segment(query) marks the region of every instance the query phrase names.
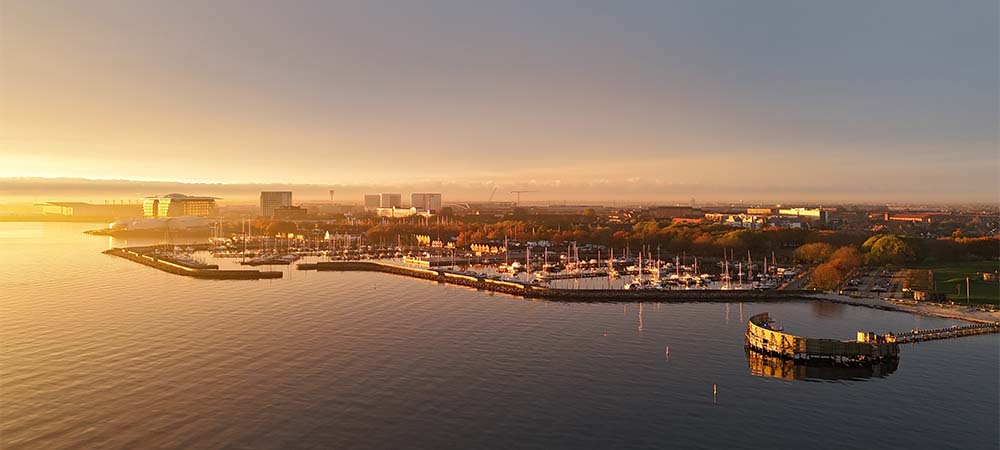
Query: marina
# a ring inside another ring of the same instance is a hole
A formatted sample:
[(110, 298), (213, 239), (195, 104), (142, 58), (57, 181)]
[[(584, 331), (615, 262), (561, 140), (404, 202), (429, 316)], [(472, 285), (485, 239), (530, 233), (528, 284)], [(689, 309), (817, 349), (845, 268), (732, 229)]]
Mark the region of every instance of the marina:
[(681, 290), (572, 289), (545, 287), (536, 282), (529, 282), (502, 277), (462, 271), (409, 267), (374, 261), (334, 261), (330, 262), (304, 263), (296, 265), (299, 270), (336, 271), (359, 271), (380, 272), (411, 277), (531, 298), (549, 299), (572, 302), (645, 301), (705, 301), (726, 302), (743, 300), (766, 301), (777, 301), (790, 299), (803, 298), (806, 292), (802, 291), (715, 290), (711, 289)]

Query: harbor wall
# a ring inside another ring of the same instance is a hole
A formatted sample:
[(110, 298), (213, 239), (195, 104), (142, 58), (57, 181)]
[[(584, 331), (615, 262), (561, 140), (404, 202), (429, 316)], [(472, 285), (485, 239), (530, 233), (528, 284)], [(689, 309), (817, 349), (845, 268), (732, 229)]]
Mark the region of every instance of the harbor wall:
[(369, 261), (331, 261), (333, 262), (304, 263), (297, 265), (300, 270), (335, 271), (360, 271), (379, 272), (411, 277), (531, 298), (536, 298), (570, 302), (665, 301), (713, 301), (722, 302), (745, 301), (776, 301), (803, 298), (804, 292), (798, 291), (711, 290), (705, 289), (677, 290), (569, 289), (545, 287), (528, 283), (500, 280), (484, 277), (427, 268), (408, 267)]
[(105, 254), (116, 256), (173, 274), (205, 279), (270, 279), (282, 277), (282, 272), (274, 271), (244, 270), (219, 270), (216, 266), (190, 267), (167, 260), (128, 249), (115, 248), (106, 250)]

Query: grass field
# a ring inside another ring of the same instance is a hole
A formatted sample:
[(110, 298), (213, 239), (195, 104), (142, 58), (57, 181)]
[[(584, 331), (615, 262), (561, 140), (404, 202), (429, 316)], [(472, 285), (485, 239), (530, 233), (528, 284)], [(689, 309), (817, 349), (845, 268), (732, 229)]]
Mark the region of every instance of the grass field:
[(970, 282), (970, 299), (973, 304), (987, 303), (1000, 304), (1000, 284), (996, 281), (984, 281), (981, 273), (986, 272), (992, 272), (1000, 269), (1000, 262), (994, 261), (983, 261), (978, 262), (943, 264), (920, 266), (914, 268), (932, 270), (935, 290), (946, 294), (948, 299), (960, 304), (966, 302), (966, 279), (968, 275)]

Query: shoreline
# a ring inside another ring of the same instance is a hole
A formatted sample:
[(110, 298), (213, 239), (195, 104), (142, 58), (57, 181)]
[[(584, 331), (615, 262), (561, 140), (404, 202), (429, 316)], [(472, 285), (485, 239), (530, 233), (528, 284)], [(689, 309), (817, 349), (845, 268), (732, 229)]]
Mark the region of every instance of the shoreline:
[(989, 312), (966, 308), (958, 305), (952, 306), (942, 306), (927, 304), (911, 304), (886, 301), (881, 299), (861, 298), (855, 298), (843, 295), (826, 293), (816, 293), (803, 296), (810, 299), (890, 311), (901, 312), (925, 316), (958, 320), (980, 324), (988, 324), (1000, 321), (1000, 312)]

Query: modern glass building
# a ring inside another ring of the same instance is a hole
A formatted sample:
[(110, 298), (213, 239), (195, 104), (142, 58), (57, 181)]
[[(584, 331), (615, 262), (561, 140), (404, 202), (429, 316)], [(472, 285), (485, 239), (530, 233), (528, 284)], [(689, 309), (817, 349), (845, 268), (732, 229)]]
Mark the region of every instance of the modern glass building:
[(156, 217), (209, 216), (213, 214), (216, 206), (214, 197), (191, 196), (175, 193), (166, 195), (146, 197), (143, 201), (143, 213), (144, 217)]

